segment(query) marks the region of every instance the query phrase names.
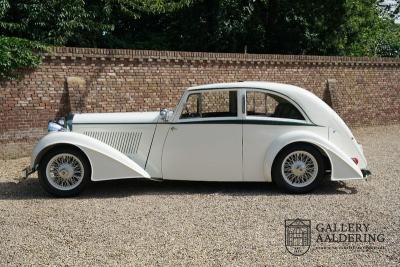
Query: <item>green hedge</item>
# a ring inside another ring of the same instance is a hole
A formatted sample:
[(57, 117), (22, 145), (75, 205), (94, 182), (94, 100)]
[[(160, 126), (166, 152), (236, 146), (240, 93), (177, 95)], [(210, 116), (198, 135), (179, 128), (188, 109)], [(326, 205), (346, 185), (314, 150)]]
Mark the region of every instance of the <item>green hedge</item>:
[(47, 50), (47, 46), (37, 42), (31, 41), (24, 39), (12, 37), (8, 37), (0, 36), (0, 80), (11, 79), (18, 78), (18, 70), (23, 69), (28, 69), (37, 67), (41, 62), (41, 57), (37, 52), (42, 52)]

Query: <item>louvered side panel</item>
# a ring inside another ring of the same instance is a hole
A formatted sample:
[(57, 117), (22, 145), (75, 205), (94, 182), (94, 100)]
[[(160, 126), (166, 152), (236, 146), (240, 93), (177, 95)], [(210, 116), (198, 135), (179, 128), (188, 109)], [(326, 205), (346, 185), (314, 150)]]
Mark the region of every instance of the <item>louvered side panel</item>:
[(84, 131), (83, 134), (89, 136), (107, 144), (119, 151), (127, 155), (133, 155), (138, 153), (138, 151), (142, 135), (142, 132), (131, 132), (109, 131)]

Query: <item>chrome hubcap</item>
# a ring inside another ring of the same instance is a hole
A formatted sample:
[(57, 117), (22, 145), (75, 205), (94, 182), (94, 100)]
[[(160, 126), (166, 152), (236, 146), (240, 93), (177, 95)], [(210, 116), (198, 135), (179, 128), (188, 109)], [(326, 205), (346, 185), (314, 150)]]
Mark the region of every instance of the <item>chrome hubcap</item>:
[(75, 156), (71, 154), (67, 153), (64, 153), (53, 156), (55, 157), (51, 158), (47, 165), (46, 170), (47, 179), (52, 186), (60, 190), (69, 190), (73, 189), (79, 185), (83, 179), (84, 175), (84, 170), (82, 162)]
[(300, 161), (295, 161), (297, 162), (294, 162), (291, 169), (292, 173), (296, 176), (300, 176), (304, 175), (306, 170), (306, 166), (304, 162)]
[(61, 165), (58, 169), (59, 176), (63, 179), (66, 180), (68, 180), (72, 178), (74, 174), (74, 168), (69, 164), (64, 164), (66, 163), (62, 164)]
[(286, 182), (293, 186), (298, 187), (302, 187), (306, 186), (310, 184), (314, 181), (317, 176), (318, 172), (318, 165), (315, 157), (311, 154), (305, 151), (295, 151), (286, 156), (283, 162), (281, 172), (282, 170), (282, 175)]

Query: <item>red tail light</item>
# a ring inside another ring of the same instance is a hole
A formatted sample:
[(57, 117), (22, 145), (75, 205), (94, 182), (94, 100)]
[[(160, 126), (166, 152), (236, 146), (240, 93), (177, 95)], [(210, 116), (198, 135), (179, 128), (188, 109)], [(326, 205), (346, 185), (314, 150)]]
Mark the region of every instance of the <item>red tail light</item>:
[(352, 158), (353, 161), (357, 166), (359, 162), (358, 158), (354, 157), (355, 158)]

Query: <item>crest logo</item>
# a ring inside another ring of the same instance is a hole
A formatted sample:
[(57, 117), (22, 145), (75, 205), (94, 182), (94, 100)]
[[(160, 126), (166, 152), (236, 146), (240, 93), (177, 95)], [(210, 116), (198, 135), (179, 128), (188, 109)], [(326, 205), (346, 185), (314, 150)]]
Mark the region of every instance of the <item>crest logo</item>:
[(298, 218), (296, 219), (285, 220), (285, 246), (289, 253), (293, 255), (298, 256), (305, 254), (309, 250), (311, 243), (311, 220), (303, 220)]

